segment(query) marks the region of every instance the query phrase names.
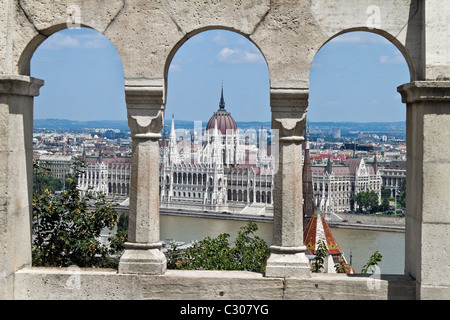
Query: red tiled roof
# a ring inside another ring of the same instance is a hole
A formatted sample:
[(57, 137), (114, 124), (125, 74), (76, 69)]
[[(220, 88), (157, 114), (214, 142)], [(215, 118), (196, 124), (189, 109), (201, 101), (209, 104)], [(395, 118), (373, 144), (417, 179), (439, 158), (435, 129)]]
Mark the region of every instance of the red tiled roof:
[(342, 252), (337, 243), (337, 242), (332, 234), (330, 229), (323, 215), (321, 214), (314, 214), (309, 221), (308, 224), (304, 230), (303, 239), (304, 237), (304, 244), (311, 253), (315, 255), (317, 247), (317, 242), (321, 239), (325, 241), (328, 249), (328, 253), (334, 255), (342, 254)]

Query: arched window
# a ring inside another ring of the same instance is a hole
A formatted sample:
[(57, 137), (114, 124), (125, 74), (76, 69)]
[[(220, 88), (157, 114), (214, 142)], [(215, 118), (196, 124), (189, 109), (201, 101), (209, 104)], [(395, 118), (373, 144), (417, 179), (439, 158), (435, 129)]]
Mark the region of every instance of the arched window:
[[(401, 52), (390, 42), (381, 36), (367, 32), (349, 32), (338, 36), (325, 44), (317, 53), (310, 69), (310, 82), (308, 120), (312, 123), (321, 121), (346, 122), (404, 122), (406, 118), (405, 108), (397, 91), (398, 86), (410, 81), (409, 71)], [(347, 176), (339, 179), (349, 179), (337, 187), (330, 185), (330, 191), (351, 191), (346, 198), (337, 200), (337, 205), (346, 210), (354, 210), (358, 205), (348, 200), (362, 190), (369, 190), (377, 187), (367, 180), (363, 180), (353, 177)], [(372, 138), (364, 135), (351, 137), (342, 131), (339, 139), (342, 144), (346, 138), (350, 143), (363, 144)], [(373, 141), (374, 147), (382, 149), (381, 139)], [(348, 244), (344, 241), (340, 246), (344, 252), (349, 252)], [(392, 259), (402, 259), (402, 251)], [(376, 114), (372, 116), (369, 110), (377, 110)], [(373, 154), (368, 151), (368, 159), (373, 158)], [(401, 266), (397, 273), (403, 273)], [(383, 261), (390, 259), (384, 256)], [(356, 152), (357, 157), (362, 153)], [(327, 183), (323, 188), (328, 189)], [(323, 190), (321, 184), (318, 189)]]

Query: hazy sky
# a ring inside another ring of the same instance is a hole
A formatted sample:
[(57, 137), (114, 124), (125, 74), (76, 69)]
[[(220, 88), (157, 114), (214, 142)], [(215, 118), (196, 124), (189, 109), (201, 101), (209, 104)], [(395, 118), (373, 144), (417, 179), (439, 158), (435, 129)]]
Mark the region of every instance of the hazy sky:
[[(270, 121), (269, 92), (269, 75), (267, 66), (258, 49), (249, 41), (239, 34), (222, 30), (214, 30), (201, 33), (188, 40), (178, 51), (172, 61), (169, 72), (166, 112), (166, 119), (170, 119), (173, 112), (177, 120), (198, 120), (207, 121), (218, 108), (221, 86), (223, 80), (226, 108), (237, 121)], [(397, 48), (380, 36), (363, 32), (353, 32), (338, 37), (324, 46), (315, 57), (310, 74), (310, 94), (308, 114), (308, 121), (405, 121), (405, 109), (396, 90), (397, 86), (409, 82), (409, 72), (405, 61)], [(35, 99), (35, 119), (54, 118), (78, 120), (126, 120), (123, 72), (120, 58), (114, 46), (101, 34), (92, 29), (65, 29), (50, 37), (36, 51), (31, 62), (31, 76), (46, 80), (40, 96)]]

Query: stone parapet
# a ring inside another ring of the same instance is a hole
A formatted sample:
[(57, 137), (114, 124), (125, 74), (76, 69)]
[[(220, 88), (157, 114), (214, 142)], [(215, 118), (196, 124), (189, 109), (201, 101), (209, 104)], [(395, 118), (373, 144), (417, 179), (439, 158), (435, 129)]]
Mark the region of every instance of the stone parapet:
[(394, 275), (358, 275), (336, 274), (314, 274), (310, 277), (293, 277), (286, 279), (268, 278), (259, 273), (240, 271), (209, 271), (169, 270), (163, 275), (141, 275), (121, 274), (111, 269), (32, 268), (24, 268), (16, 272), (14, 280), (15, 290), (14, 299), (45, 300), (67, 300), (99, 299), (142, 300), (146, 299), (155, 300), (338, 300), (413, 300), (415, 296), (415, 281), (406, 276)]

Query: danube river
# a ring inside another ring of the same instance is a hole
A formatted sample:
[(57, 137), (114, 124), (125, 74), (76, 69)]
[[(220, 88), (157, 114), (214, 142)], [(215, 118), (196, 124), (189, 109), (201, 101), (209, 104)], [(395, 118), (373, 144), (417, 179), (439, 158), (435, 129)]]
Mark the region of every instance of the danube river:
[[(376, 250), (384, 257), (379, 265), (382, 274), (404, 274), (404, 232), (390, 232), (361, 230), (338, 228), (331, 228), (332, 232), (336, 239), (348, 262), (350, 262), (350, 254), (352, 265), (358, 274), (369, 258)], [(234, 240), (240, 227), (246, 225), (244, 221), (213, 219), (209, 218), (187, 217), (164, 215), (160, 215), (161, 233), (161, 240), (172, 239), (183, 242), (189, 242), (193, 240), (201, 240), (207, 236), (214, 237), (222, 233), (230, 233), (230, 241)], [(265, 240), (269, 246), (272, 242), (272, 223), (258, 222), (258, 228), (257, 235)]]

